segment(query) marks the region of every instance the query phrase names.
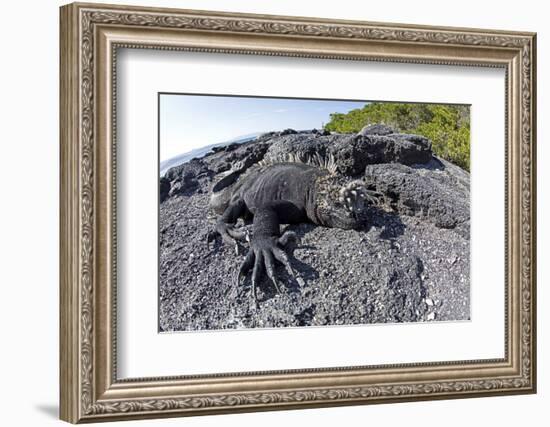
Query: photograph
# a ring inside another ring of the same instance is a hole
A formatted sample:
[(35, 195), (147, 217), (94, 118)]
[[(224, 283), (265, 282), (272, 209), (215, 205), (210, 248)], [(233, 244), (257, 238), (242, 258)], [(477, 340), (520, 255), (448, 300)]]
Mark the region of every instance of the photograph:
[(158, 93), (159, 212), (158, 332), (353, 325), (470, 320), (470, 105), (354, 100), (290, 98), (210, 94)]
[[(59, 419), (72, 423), (121, 421), (209, 415), (256, 418), (269, 412), (319, 408), (395, 403), (377, 421), (412, 419), (402, 409), (421, 408), (422, 401), (438, 401), (443, 418), (472, 424), (479, 414), (462, 408), (468, 398), (537, 394), (538, 347), (537, 334), (538, 303), (537, 270), (537, 209), (537, 116), (537, 66), (538, 23), (512, 12), (496, 26), (492, 7), (460, 8), (450, 16), (433, 8), (390, 8), (378, 17), (355, 3), (334, 8), (267, 8), (256, 3), (249, 10), (235, 6), (189, 8), (82, 3), (64, 5), (47, 21), (60, 28), (54, 49), (38, 49), (59, 72), (59, 85), (43, 84), (50, 91), (59, 89), (59, 146), (55, 153), (59, 165), (58, 258), (59, 288), (58, 299), (56, 320), (60, 357), (37, 364), (58, 375)], [(474, 414), (472, 420), (447, 415), (453, 406), (447, 399), (460, 399), (459, 414)], [(41, 129), (29, 117), (15, 130)]]

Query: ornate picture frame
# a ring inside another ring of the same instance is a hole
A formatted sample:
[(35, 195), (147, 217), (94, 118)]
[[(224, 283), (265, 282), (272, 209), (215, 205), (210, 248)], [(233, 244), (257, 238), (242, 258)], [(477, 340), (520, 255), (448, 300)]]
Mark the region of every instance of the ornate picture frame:
[[(536, 115), (536, 35), (531, 33), (346, 21), (76, 3), (61, 7), (60, 120), (61, 151), (60, 252), (60, 418), (71, 423), (254, 411), (528, 393), (536, 392)], [(505, 326), (504, 358), (495, 359), (371, 366), (299, 369), (290, 371), (226, 373), (193, 376), (117, 379), (116, 208), (116, 61), (119, 48), (278, 56), (456, 66), (486, 66), (504, 68), (506, 75), (505, 100), (506, 108), (505, 213)]]

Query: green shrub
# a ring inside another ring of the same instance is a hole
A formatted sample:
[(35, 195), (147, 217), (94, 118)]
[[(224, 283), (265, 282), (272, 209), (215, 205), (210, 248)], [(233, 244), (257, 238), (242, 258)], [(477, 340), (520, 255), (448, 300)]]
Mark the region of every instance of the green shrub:
[(365, 125), (380, 123), (391, 126), (400, 132), (418, 134), (426, 137), (431, 140), (434, 154), (455, 164), (469, 171), (470, 165), (470, 119), (468, 106), (452, 105), (424, 104), (389, 103), (374, 102), (367, 104), (362, 108), (353, 110), (345, 114), (335, 113), (330, 115), (330, 121), (325, 126), (326, 130), (342, 133), (355, 133), (361, 130)]

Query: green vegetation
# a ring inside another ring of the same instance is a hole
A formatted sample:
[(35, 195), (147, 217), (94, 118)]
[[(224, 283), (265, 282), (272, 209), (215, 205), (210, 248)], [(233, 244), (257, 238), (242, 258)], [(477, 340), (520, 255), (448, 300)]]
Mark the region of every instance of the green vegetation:
[(470, 115), (468, 106), (427, 104), (385, 103), (375, 102), (366, 105), (362, 108), (353, 110), (345, 114), (335, 113), (330, 115), (331, 121), (324, 126), (326, 130), (342, 133), (355, 133), (359, 131), (365, 126), (371, 124), (385, 124), (391, 126), (400, 132), (423, 135), (432, 141), (433, 152), (438, 156), (451, 162), (469, 171), (470, 163)]

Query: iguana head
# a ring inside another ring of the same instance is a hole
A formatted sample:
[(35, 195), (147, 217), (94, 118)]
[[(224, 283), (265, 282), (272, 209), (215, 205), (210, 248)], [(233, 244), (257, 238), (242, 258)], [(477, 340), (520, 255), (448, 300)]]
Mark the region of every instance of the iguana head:
[(355, 229), (359, 228), (364, 224), (365, 216), (365, 212), (369, 205), (378, 204), (377, 193), (367, 189), (365, 183), (359, 180), (350, 180), (338, 175), (329, 174), (319, 178), (316, 183), (314, 198), (314, 215), (316, 223), (329, 227), (347, 229)]

